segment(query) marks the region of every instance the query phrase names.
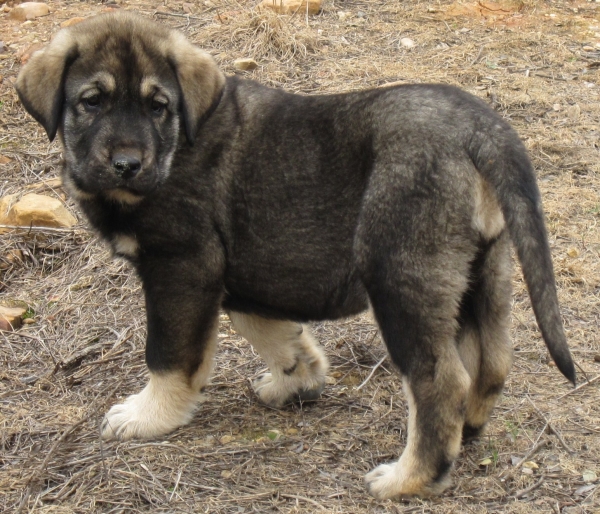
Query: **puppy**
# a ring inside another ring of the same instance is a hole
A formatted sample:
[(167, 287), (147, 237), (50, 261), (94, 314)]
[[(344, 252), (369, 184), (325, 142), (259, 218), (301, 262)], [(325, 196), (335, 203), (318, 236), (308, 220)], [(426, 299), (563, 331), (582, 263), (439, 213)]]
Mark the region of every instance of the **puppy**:
[(135, 267), (144, 285), (148, 328), (146, 359), (151, 378), (144, 389), (108, 411), (102, 427), (103, 438), (157, 438), (191, 421), (201, 389), (209, 380), (215, 349), (219, 309), (226, 309), (236, 329), (255, 347), (271, 369), (253, 384), (260, 401), (277, 408), (297, 399), (316, 399), (324, 388), (327, 360), (303, 322), (352, 316), (371, 306), (392, 360), (401, 372), (409, 405), (408, 442), (398, 462), (378, 466), (365, 477), (369, 490), (376, 498), (439, 494), (448, 484), (448, 475), (464, 436), (475, 436), (484, 427), (502, 390), (511, 362), (509, 311), (511, 295), (510, 241), (515, 245), (543, 338), (560, 371), (573, 383), (576, 376), (562, 326), (539, 191), (526, 150), (512, 128), (481, 101), (456, 88), (442, 85), (407, 85), (326, 96), (298, 96), (235, 77), (225, 77), (208, 54), (191, 44), (178, 32), (125, 12), (98, 16), (61, 31), (46, 48), (34, 54), (22, 70), (15, 85), (23, 105), (45, 129), (51, 141), (58, 134), (64, 150), (62, 180), (96, 230)]

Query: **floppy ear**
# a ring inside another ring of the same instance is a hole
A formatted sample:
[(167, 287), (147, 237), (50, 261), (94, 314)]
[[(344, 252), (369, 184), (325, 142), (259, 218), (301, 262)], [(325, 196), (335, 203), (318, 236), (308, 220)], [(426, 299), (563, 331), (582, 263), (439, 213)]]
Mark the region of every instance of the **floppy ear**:
[(173, 32), (168, 43), (167, 51), (168, 59), (176, 73), (182, 95), (182, 113), (186, 135), (188, 142), (193, 144), (200, 121), (209, 115), (222, 94), (225, 83), (225, 77), (209, 54), (190, 43), (181, 33)]
[(64, 84), (68, 68), (76, 58), (78, 53), (76, 42), (68, 31), (60, 31), (48, 46), (39, 51), (35, 52), (19, 73), (15, 86), (19, 97), (24, 107), (44, 128), (51, 142), (56, 135), (63, 108), (64, 98)]

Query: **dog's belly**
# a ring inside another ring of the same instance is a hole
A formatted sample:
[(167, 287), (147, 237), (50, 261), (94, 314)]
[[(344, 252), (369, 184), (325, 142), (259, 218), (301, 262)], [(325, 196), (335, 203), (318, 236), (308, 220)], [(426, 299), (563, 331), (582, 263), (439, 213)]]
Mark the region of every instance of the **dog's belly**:
[(266, 317), (299, 321), (310, 321), (339, 318), (354, 315), (367, 309), (369, 304), (366, 290), (354, 269), (336, 270), (332, 269), (326, 270), (317, 268), (300, 270), (294, 268), (283, 274), (280, 266), (269, 270), (246, 269), (244, 273), (230, 273), (226, 282), (226, 295), (222, 307), (230, 310), (261, 315)]

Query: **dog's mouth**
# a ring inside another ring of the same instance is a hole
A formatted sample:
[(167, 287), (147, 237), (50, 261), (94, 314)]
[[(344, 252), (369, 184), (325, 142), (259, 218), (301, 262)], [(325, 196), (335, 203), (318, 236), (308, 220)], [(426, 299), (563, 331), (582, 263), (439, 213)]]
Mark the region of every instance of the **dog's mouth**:
[(77, 199), (103, 198), (124, 203), (137, 203), (156, 189), (160, 181), (158, 171), (155, 167), (149, 166), (141, 171), (134, 177), (128, 178), (117, 174), (112, 167), (101, 166), (91, 167), (72, 167), (66, 163), (62, 176), (68, 191)]
[(110, 200), (116, 201), (123, 204), (136, 204), (142, 201), (147, 193), (142, 192), (134, 188), (130, 187), (119, 187), (117, 188), (107, 189), (102, 192), (103, 196)]

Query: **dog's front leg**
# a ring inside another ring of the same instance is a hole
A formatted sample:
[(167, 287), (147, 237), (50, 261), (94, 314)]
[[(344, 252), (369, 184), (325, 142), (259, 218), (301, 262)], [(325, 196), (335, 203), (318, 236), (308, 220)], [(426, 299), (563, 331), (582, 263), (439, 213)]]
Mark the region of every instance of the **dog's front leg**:
[(166, 434), (190, 421), (200, 400), (200, 391), (207, 384), (212, 367), (216, 346), (216, 337), (218, 326), (218, 312), (221, 296), (221, 288), (215, 282), (214, 276), (209, 279), (201, 274), (196, 263), (153, 262), (140, 265), (140, 271), (145, 289), (148, 330), (146, 349), (146, 360), (151, 378), (146, 386), (140, 393), (128, 397), (124, 403), (113, 406), (105, 416), (101, 430), (102, 438), (109, 439), (153, 438)]

